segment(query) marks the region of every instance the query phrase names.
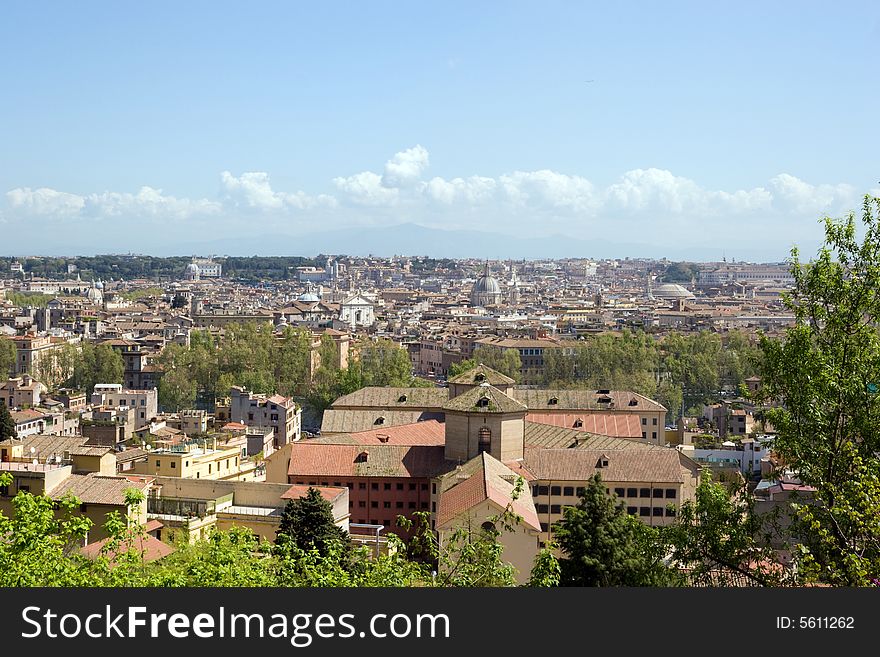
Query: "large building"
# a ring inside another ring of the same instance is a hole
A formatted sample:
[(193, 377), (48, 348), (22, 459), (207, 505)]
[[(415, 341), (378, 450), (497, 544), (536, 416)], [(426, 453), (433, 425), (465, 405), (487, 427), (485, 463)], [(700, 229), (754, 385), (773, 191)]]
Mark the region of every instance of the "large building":
[(96, 406), (103, 406), (113, 408), (125, 407), (134, 409), (135, 416), (134, 421), (137, 427), (143, 426), (158, 415), (158, 389), (145, 390), (137, 389), (132, 390), (123, 388), (121, 384), (97, 384), (94, 388), (91, 398), (91, 405)]
[(301, 422), (302, 410), (296, 402), (291, 398), (278, 395), (269, 396), (252, 393), (245, 388), (233, 385), (230, 392), (230, 421), (240, 423), (250, 427), (271, 428), (274, 434), (274, 448), (278, 449), (289, 443), (299, 440), (301, 435)]
[[(648, 399), (621, 391), (542, 391), (514, 389), (511, 379), (481, 365), (450, 382), (450, 388), (367, 388), (342, 398), (328, 411), (339, 429), (346, 423), (358, 429), (372, 422), (368, 429), (328, 435), (295, 443), (268, 458), (267, 481), (304, 485), (348, 487), (352, 522), (393, 528), (398, 515), (413, 519), (415, 512), (427, 512), (441, 543), (458, 527), (469, 525), (478, 529), (508, 507), (522, 518), (514, 531), (503, 535), (506, 558), (518, 569), (520, 582), (525, 581), (536, 552), (552, 538), (552, 523), (561, 518), (564, 506), (576, 504), (578, 494), (593, 474), (600, 472), (610, 493), (617, 496), (630, 514), (653, 526), (672, 522), (681, 503), (694, 497), (701, 467), (676, 449), (660, 447), (662, 432), (652, 438), (653, 419), (665, 414), (665, 408)], [(584, 426), (607, 429), (614, 435), (587, 432)], [(533, 405), (541, 421), (529, 421)], [(560, 424), (547, 420), (558, 416)]]
[(503, 300), (503, 292), (500, 284), (497, 279), (490, 275), (488, 262), (486, 262), (483, 275), (478, 278), (473, 285), (470, 295), (470, 302), (472, 306), (477, 307), (496, 306), (501, 304)]

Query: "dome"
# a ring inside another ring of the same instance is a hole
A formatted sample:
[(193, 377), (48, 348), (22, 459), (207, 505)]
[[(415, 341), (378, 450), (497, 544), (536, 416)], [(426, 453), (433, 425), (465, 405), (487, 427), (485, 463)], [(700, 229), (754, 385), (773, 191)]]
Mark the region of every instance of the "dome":
[(197, 264), (191, 263), (186, 266), (184, 274), (185, 279), (190, 281), (199, 280), (200, 276), (200, 270)]
[(497, 305), (501, 303), (502, 299), (502, 289), (498, 280), (490, 275), (487, 262), (483, 275), (477, 279), (472, 288), (470, 296), (470, 301), (472, 306), (478, 306)]
[(86, 294), (87, 299), (94, 305), (101, 305), (103, 302), (103, 294), (100, 288), (97, 287), (97, 284), (93, 283), (91, 288), (89, 288)]
[(657, 288), (653, 290), (653, 296), (662, 299), (675, 299), (680, 298), (687, 299), (691, 299), (695, 298), (694, 294), (684, 287), (678, 284), (667, 283), (658, 286)]
[(307, 303), (320, 302), (320, 298), (313, 292), (306, 292), (298, 297), (298, 301)]

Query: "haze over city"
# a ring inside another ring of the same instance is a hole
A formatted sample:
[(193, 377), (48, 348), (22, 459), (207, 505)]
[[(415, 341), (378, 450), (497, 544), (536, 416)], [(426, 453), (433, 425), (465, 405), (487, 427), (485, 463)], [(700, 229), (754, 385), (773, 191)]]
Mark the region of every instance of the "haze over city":
[(9, 64), (0, 75), (8, 100), (2, 107), (3, 156), (0, 160), (0, 255), (136, 252), (160, 255), (202, 253), (238, 255), (421, 254), (439, 257), (669, 257), (673, 259), (782, 261), (795, 243), (811, 254), (823, 236), (819, 218), (859, 209), (864, 193), (880, 194), (876, 164), (876, 84), (880, 11), (874, 4), (739, 3), (719, 8), (688, 2), (601, 7), (557, 2), (402, 6), (395, 3), (298, 5), (158, 2), (139, 7), (97, 2), (83, 6), (46, 3), (9, 6), (0, 31), (0, 56)]

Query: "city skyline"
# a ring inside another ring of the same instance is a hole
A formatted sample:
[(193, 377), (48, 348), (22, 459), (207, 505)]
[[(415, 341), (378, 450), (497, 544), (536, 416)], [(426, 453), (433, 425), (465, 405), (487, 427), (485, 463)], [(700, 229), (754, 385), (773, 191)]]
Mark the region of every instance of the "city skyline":
[[(0, 164), (0, 225), (5, 255), (130, 251), (136, 229), (138, 251), (168, 254), (198, 251), (246, 255), (310, 241), (311, 253), (285, 248), (286, 255), (339, 251), (333, 234), (383, 232), (390, 251), (439, 256), (479, 255), (439, 249), (444, 241), (468, 242), (467, 230), (497, 236), (498, 245), (510, 239), (558, 241), (552, 256), (625, 257), (644, 256), (703, 261), (733, 253), (739, 259), (782, 261), (794, 244), (810, 255), (823, 237), (820, 218), (859, 209), (864, 193), (880, 194), (871, 138), (877, 91), (863, 84), (876, 68), (880, 10), (866, 2), (835, 7), (747, 4), (723, 10), (682, 2), (670, 5), (599, 8), (555, 4), (541, 5), (410, 7), (292, 7), (268, 2), (258, 12), (226, 3), (218, 13), (202, 2), (181, 7), (160, 3), (147, 9), (96, 4), (80, 9), (50, 3), (10, 9), (0, 53), (17, 64), (2, 73), (6, 89), (20, 93), (2, 109), (5, 156)], [(393, 242), (396, 225), (432, 237), (423, 247)], [(488, 257), (518, 257), (517, 244)]]

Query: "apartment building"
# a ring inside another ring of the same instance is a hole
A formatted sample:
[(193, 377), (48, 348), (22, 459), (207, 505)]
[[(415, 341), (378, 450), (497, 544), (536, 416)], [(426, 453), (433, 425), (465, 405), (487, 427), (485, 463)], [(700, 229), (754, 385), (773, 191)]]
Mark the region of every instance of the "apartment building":
[(230, 421), (240, 423), (252, 427), (271, 427), (275, 436), (273, 448), (277, 449), (291, 442), (298, 441), (301, 436), (301, 424), (302, 408), (291, 398), (278, 395), (267, 396), (250, 392), (245, 388), (238, 386), (233, 386), (230, 391)]
[(133, 389), (123, 389), (122, 384), (97, 384), (94, 388), (91, 398), (92, 406), (121, 407), (129, 407), (135, 409), (135, 421), (138, 426), (142, 426), (158, 415), (158, 391), (154, 388), (149, 390)]

